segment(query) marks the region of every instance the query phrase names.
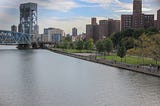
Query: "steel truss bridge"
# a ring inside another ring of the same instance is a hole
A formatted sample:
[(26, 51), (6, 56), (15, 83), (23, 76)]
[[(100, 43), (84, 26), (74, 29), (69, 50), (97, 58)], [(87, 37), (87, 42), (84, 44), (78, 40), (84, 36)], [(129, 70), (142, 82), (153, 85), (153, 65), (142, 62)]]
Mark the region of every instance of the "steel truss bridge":
[(0, 45), (31, 45), (32, 41), (31, 40), (31, 35), (23, 33), (15, 32), (10, 31), (0, 30)]

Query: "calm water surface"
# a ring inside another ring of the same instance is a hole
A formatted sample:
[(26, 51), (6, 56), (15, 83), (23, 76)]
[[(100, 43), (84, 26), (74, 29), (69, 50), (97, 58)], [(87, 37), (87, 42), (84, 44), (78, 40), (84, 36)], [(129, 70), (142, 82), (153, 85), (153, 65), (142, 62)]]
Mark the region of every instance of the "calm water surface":
[(17, 50), (12, 47), (9, 49), (3, 49), (7, 47), (0, 47), (0, 106), (160, 106), (160, 78), (158, 78), (141, 74), (107, 66), (93, 63), (69, 57), (58, 54), (56, 54), (46, 50)]

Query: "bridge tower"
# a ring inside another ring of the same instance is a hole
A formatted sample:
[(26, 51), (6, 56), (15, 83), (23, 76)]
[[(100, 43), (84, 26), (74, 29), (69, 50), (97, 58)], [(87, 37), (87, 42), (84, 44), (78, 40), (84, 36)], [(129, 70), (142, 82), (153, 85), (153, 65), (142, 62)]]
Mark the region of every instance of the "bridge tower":
[[(20, 12), (20, 25), (19, 23), (18, 30), (19, 32), (28, 34), (32, 36), (32, 41), (35, 39), (39, 32), (39, 30), (37, 18), (38, 18), (37, 11), (37, 4), (35, 3), (23, 3), (25, 4), (20, 4), (20, 8), (19, 6)], [(27, 46), (25, 45), (26, 46), (22, 45), (17, 46), (20, 47), (22, 46), (22, 48)]]

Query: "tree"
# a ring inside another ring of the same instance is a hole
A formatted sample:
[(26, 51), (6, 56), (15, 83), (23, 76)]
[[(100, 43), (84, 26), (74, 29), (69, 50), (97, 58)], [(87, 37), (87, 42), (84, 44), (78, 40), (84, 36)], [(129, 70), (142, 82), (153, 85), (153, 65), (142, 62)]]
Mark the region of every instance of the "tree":
[(76, 49), (80, 50), (84, 49), (84, 42), (81, 40), (80, 40), (76, 42)]
[(113, 43), (111, 39), (109, 38), (108, 38), (103, 41), (104, 43), (104, 48), (105, 50), (108, 54), (109, 56), (109, 54), (113, 49)]
[(160, 34), (157, 34), (153, 36), (152, 41), (153, 42), (154, 42), (152, 53), (153, 53), (153, 57), (156, 61), (156, 64), (159, 59), (160, 61)]
[(132, 37), (126, 37), (121, 40), (121, 45), (124, 45), (127, 50), (130, 49), (134, 48), (134, 38)]
[(102, 52), (104, 52), (105, 48), (104, 47), (103, 40), (98, 40), (96, 43), (96, 48), (99, 53)]
[(85, 49), (90, 50), (92, 50), (94, 48), (94, 44), (93, 39), (90, 39), (86, 41), (85, 44)]
[(127, 29), (123, 31), (121, 31), (121, 33), (123, 36), (124, 37), (133, 37), (134, 30), (132, 29)]
[(145, 32), (143, 28), (139, 28), (141, 29), (135, 29), (133, 33), (133, 37), (136, 39), (137, 39)]
[(153, 27), (148, 28), (145, 32), (146, 33), (144, 34), (151, 35), (155, 34), (159, 32), (157, 28)]
[(121, 46), (118, 50), (117, 55), (118, 56), (121, 58), (121, 62), (122, 62), (122, 58), (124, 58), (126, 54), (126, 50), (125, 46)]
[(121, 37), (122, 39), (121, 34), (121, 32), (117, 32), (119, 33), (114, 33), (111, 35), (111, 39), (113, 43), (113, 45), (115, 49), (118, 48), (119, 44), (120, 46)]

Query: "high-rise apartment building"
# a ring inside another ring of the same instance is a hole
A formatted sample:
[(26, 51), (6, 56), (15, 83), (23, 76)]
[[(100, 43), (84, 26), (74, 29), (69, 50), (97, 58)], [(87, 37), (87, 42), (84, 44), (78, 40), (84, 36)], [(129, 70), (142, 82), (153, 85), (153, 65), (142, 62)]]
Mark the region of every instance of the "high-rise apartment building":
[(93, 25), (97, 25), (97, 19), (95, 17), (91, 19), (91, 24)]
[(100, 39), (99, 36), (99, 26), (96, 21), (96, 18), (92, 18), (91, 20), (91, 24), (86, 25), (86, 37), (87, 39), (92, 38), (94, 41), (95, 42)]
[(137, 29), (138, 28), (143, 28), (144, 23), (143, 22), (142, 8), (142, 0), (133, 0), (133, 19), (132, 24), (133, 28)]
[(17, 32), (17, 26), (13, 25), (11, 27), (11, 31), (13, 32)]
[(137, 29), (142, 28), (146, 29), (152, 27), (154, 27), (155, 26), (154, 21), (154, 15), (152, 14), (143, 14), (142, 11), (142, 0), (133, 0), (133, 14), (123, 15), (121, 15), (121, 30), (130, 29)]
[(105, 38), (109, 36), (113, 33), (116, 32), (120, 32), (120, 20), (115, 20), (111, 19), (105, 20), (100, 20), (98, 25), (95, 18), (92, 18), (91, 20), (91, 24), (86, 25), (86, 37), (87, 39), (92, 38), (93, 38), (94, 42), (98, 41), (97, 40)]
[(133, 22), (132, 23), (133, 19), (133, 15), (121, 15), (121, 30), (130, 29), (132, 28), (132, 24)]
[(104, 38), (109, 36), (113, 33), (116, 32), (120, 32), (120, 20), (117, 20), (110, 19), (106, 20), (100, 20), (99, 23), (99, 36), (100, 38)]
[(160, 30), (160, 8), (157, 12), (157, 29)]
[(154, 15), (150, 14), (146, 14), (144, 15), (143, 13), (143, 20), (144, 24), (143, 28), (146, 29), (150, 27), (154, 27)]
[(38, 25), (37, 17), (38, 19), (37, 12), (37, 4), (35, 3), (23, 3), (25, 4), (21, 4), (20, 7), (20, 22), (18, 30), (19, 28), (19, 32), (26, 33), (28, 34), (35, 35), (39, 33), (38, 28), (39, 30)]
[(108, 20), (100, 20), (99, 23), (99, 37), (102, 38), (103, 38), (109, 35), (108, 28), (109, 27), (108, 24)]
[(77, 28), (73, 27), (75, 28), (72, 28), (72, 36), (77, 36), (78, 35), (77, 32)]

